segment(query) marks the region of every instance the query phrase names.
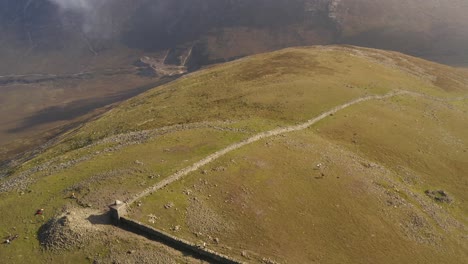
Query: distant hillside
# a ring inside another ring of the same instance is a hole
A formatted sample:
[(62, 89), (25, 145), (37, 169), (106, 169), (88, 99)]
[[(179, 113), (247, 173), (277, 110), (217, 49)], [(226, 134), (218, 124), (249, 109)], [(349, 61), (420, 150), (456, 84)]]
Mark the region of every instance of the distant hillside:
[[(0, 90), (3, 95), (0, 118), (0, 162), (37, 145), (61, 131), (67, 130), (83, 120), (99, 113), (98, 109), (119, 101), (156, 82), (163, 75), (186, 70), (193, 71), (205, 66), (251, 55), (294, 46), (334, 44), (350, 44), (398, 51), (456, 66), (468, 65), (468, 35), (467, 4), (465, 0), (390, 0), (202, 0), (80, 0), (1, 0), (0, 8)], [(157, 75), (152, 68), (159, 68)]]
[[(57, 138), (53, 144), (46, 146), (30, 160), (11, 163), (0, 180), (0, 234), (20, 236), (10, 244), (0, 247), (0, 255), (11, 263), (72, 262), (90, 262), (197, 263), (195, 257), (110, 225), (106, 213), (109, 205), (117, 199), (129, 202), (129, 217), (199, 245), (250, 263), (463, 263), (468, 257), (467, 187), (468, 133), (468, 74), (464, 71), (398, 53), (348, 46), (318, 46), (287, 49), (249, 57), (196, 72), (128, 100), (99, 117)], [(38, 208), (44, 208), (44, 219), (33, 216)], [(168, 185), (160, 189), (151, 187)]]
[[(195, 46), (192, 63), (196, 66), (291, 46), (338, 43), (356, 44), (370, 47), (396, 50), (423, 57), (444, 60), (448, 63), (466, 63), (468, 40), (467, 18), (468, 6), (465, 0), (436, 1), (432, 0), (393, 1), (345, 0), (255, 0), (251, 1), (203, 0), (159, 0), (155, 1), (139, 0), (98, 1), (86, 0), (71, 5), (61, 0), (4, 0), (0, 5), (0, 25), (3, 47), (0, 55), (11, 64), (1, 64), (0, 73), (12, 71), (20, 72), (74, 70), (106, 62), (93, 59), (96, 55), (106, 56), (113, 54), (104, 51), (118, 47), (150, 51), (190, 49)], [(70, 60), (65, 68), (54, 69), (53, 65), (40, 63), (33, 54), (50, 55), (49, 62), (57, 62), (64, 59)], [(29, 58), (18, 62), (19, 55)], [(28, 67), (29, 62), (36, 67)]]

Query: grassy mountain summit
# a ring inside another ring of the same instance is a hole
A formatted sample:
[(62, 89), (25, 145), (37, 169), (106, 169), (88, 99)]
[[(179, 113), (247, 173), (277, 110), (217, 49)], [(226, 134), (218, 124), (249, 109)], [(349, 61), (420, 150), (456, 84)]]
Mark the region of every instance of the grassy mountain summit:
[(397, 51), (450, 65), (468, 66), (468, 22), (467, 17), (468, 9), (467, 0), (210, 0), (121, 0), (107, 1), (85, 0), (1, 0), (0, 5), (0, 91), (0, 164), (30, 148), (37, 147), (63, 131), (97, 115), (111, 105), (155, 85), (156, 79), (179, 70), (193, 71), (202, 67), (251, 55), (296, 46), (347, 44)]
[[(30, 160), (11, 168), (0, 183), (1, 234), (20, 236), (10, 244), (0, 248), (0, 255), (10, 263), (50, 261), (54, 262), (115, 261), (175, 263), (196, 261), (160, 244), (147, 241), (108, 224), (104, 215), (107, 206), (117, 199), (130, 201), (138, 196), (129, 213), (131, 217), (196, 243), (206, 243), (207, 247), (250, 263), (396, 263), (420, 263), (424, 262), (461, 263), (468, 257), (466, 192), (468, 164), (468, 75), (464, 71), (396, 53), (348, 46), (320, 46), (293, 48), (254, 56), (209, 68), (156, 88), (127, 101), (96, 119), (62, 136)], [(171, 182), (168, 186), (145, 196), (137, 195), (164, 180)], [(45, 219), (33, 218), (37, 208), (45, 208)]]

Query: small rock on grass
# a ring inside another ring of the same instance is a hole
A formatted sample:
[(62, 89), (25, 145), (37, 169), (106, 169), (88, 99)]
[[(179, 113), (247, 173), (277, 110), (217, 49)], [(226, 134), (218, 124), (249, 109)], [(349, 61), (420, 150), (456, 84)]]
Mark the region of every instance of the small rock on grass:
[(173, 207), (174, 207), (174, 203), (172, 202), (170, 202), (164, 205), (165, 210), (166, 209), (169, 209)]

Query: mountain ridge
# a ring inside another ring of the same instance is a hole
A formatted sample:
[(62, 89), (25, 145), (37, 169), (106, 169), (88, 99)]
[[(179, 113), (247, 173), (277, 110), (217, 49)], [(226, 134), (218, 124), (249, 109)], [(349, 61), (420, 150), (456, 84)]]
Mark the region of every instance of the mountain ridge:
[[(359, 263), (365, 260), (382, 263), (411, 259), (415, 261), (436, 260), (441, 263), (463, 263), (467, 246), (460, 236), (467, 232), (465, 183), (468, 112), (466, 101), (468, 77), (464, 71), (398, 53), (348, 46), (323, 46), (292, 48), (253, 56), (207, 68), (146, 92), (124, 102), (96, 119), (61, 137), (30, 160), (18, 162), (0, 182), (1, 232), (17, 233), (30, 239), (16, 240), (8, 247), (0, 247), (0, 253), (13, 262), (26, 261), (33, 263), (42, 258), (54, 261), (83, 261), (87, 256), (97, 261), (109, 262), (123, 259), (172, 259), (176, 261), (196, 261), (187, 256), (183, 257), (155, 244), (150, 245), (123, 230), (108, 226), (107, 208), (115, 199), (133, 201), (132, 197), (154, 186), (170, 184), (144, 197), (139, 197), (129, 208), (129, 217), (195, 244), (205, 243), (208, 248), (222, 254), (253, 263), (264, 263), (266, 258), (278, 262), (304, 263), (319, 260), (324, 263), (348, 262)], [(54, 234), (71, 240), (67, 245), (74, 249), (66, 252), (57, 244), (57, 254), (51, 255), (36, 244), (51, 241), (42, 234)], [(45, 222), (23, 221), (37, 208), (46, 208)], [(279, 135), (275, 133), (309, 125), (311, 117), (325, 117), (308, 128)], [(60, 230), (55, 223), (62, 221), (63, 211), (68, 212), (69, 223)], [(423, 97), (392, 95), (403, 89)], [(209, 163), (199, 163), (207, 157), (218, 157)], [(449, 198), (442, 201), (436, 199), (441, 192)], [(73, 238), (77, 230), (86, 235), (80, 238)], [(174, 182), (172, 176), (186, 173), (183, 177)], [(202, 165), (191, 171), (184, 171), (194, 164)], [(343, 109), (349, 102), (361, 102)], [(446, 101), (459, 96), (462, 101)], [(362, 100), (389, 97), (382, 100)], [(271, 135), (260, 140), (259, 135)], [(158, 252), (158, 257), (149, 252)]]

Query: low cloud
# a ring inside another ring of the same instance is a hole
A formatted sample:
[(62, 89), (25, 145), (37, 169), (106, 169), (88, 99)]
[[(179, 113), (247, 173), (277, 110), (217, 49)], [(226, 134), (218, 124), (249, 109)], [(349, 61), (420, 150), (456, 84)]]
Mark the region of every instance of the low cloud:
[(95, 0), (48, 0), (56, 4), (61, 8), (64, 10), (72, 10), (76, 11), (85, 12), (89, 11), (92, 7), (94, 5), (95, 5), (105, 1)]
[(57, 5), (62, 13), (64, 21), (68, 18), (66, 16), (68, 12), (78, 13), (82, 18), (82, 23), (81, 27), (83, 32), (91, 37), (100, 38), (105, 38), (110, 36), (112, 32), (112, 19), (111, 15), (107, 10), (108, 5), (112, 2), (109, 0), (48, 0)]

